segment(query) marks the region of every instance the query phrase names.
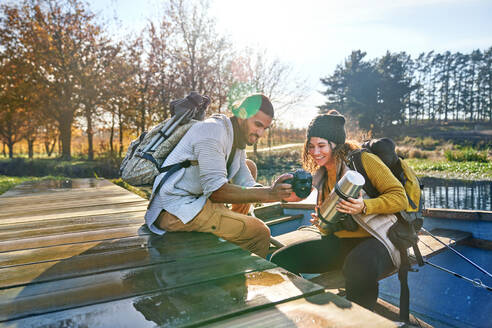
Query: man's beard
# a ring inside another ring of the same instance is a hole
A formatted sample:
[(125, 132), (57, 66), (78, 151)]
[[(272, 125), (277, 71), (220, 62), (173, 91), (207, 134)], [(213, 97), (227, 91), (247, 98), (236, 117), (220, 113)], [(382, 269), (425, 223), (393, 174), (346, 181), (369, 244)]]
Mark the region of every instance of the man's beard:
[[(248, 121), (244, 120), (239, 124), (241, 132), (241, 137), (246, 145), (251, 146), (258, 142), (259, 138), (260, 137), (256, 134), (247, 134), (246, 136), (246, 133), (249, 133), (248, 129), (247, 122)], [(255, 142), (250, 142), (249, 140), (249, 136), (250, 136), (253, 135), (257, 137)]]

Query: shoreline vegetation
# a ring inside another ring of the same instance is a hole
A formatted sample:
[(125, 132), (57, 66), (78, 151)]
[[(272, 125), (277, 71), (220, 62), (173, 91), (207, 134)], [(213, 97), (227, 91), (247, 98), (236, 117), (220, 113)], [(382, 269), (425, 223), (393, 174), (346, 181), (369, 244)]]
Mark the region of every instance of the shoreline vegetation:
[[(492, 155), (489, 149), (477, 150), (468, 146), (462, 146), (445, 143), (426, 138), (424, 139), (413, 139), (402, 144), (397, 150), (398, 154), (406, 159), (410, 165), (420, 177), (428, 177), (474, 181), (492, 181)], [(105, 156), (93, 161), (82, 160), (63, 161), (56, 159), (41, 158), (32, 160), (21, 158), (8, 159), (0, 157), (0, 194), (22, 182), (39, 180), (102, 177), (145, 198), (149, 198), (151, 189), (147, 187), (141, 188), (130, 186), (119, 178), (119, 164), (121, 159)], [(271, 184), (275, 176), (301, 168), (300, 160), (302, 144), (295, 143), (264, 149), (258, 149), (256, 156), (251, 149), (247, 149), (248, 157), (252, 158), (257, 164), (259, 173), (258, 182), (265, 184)]]

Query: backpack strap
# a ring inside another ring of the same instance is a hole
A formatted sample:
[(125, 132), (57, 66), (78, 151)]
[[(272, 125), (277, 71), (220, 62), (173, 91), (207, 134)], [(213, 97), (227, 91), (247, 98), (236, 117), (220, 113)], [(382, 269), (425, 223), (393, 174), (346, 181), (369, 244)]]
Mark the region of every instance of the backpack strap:
[(166, 173), (160, 181), (153, 193), (147, 208), (150, 208), (151, 205), (156, 196), (159, 192), (163, 185), (167, 180), (169, 177), (182, 168), (184, 168), (188, 167), (192, 165), (197, 165), (198, 163), (197, 161), (187, 160), (184, 161), (179, 163), (172, 164), (164, 167), (163, 166), (160, 170), (160, 174), (161, 173), (167, 172)]
[(348, 164), (349, 168), (358, 172), (364, 177), (365, 181), (363, 188), (368, 195), (372, 198), (377, 198), (380, 194), (377, 190), (372, 184), (363, 166), (361, 157), (363, 152), (369, 152), (365, 149), (357, 149), (352, 151), (348, 155)]
[(236, 152), (237, 147), (233, 144), (226, 166), (228, 174), (230, 172), (230, 168)]
[(399, 318), (402, 322), (409, 323), (409, 297), (408, 276), (408, 272), (410, 269), (410, 265), (408, 255), (406, 250), (399, 249), (401, 259), (401, 263), (400, 267), (398, 271), (398, 276), (400, 283)]

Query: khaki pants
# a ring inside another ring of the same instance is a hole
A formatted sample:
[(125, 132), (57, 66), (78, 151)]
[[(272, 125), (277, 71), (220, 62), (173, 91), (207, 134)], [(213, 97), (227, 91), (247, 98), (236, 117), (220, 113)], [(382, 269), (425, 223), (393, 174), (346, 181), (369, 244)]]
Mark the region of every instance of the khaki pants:
[(155, 224), (160, 228), (167, 231), (187, 231), (208, 232), (235, 244), (246, 250), (265, 258), (268, 252), (270, 243), (270, 231), (264, 222), (256, 218), (246, 215), (250, 207), (250, 204), (238, 204), (233, 206), (233, 210), (227, 209), (223, 204), (217, 203), (213, 203), (209, 199), (200, 213), (191, 221), (185, 224), (177, 217), (163, 210), (157, 219)]

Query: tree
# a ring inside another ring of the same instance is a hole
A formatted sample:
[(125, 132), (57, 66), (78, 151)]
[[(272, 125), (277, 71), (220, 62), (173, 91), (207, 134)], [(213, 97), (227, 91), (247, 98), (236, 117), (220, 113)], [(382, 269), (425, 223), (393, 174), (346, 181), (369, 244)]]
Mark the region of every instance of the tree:
[(359, 126), (364, 129), (369, 130), (373, 129), (377, 123), (375, 119), (377, 115), (379, 75), (374, 66), (371, 62), (362, 61), (367, 54), (359, 50), (352, 52), (350, 56), (345, 60), (344, 65), (338, 65), (333, 75), (326, 78), (322, 78), (321, 81), (327, 88), (323, 93), (328, 98), (328, 102), (320, 107), (320, 112), (322, 113), (332, 108), (348, 115), (359, 122)]
[(174, 94), (181, 97), (193, 90), (209, 96), (212, 100), (210, 111), (218, 111), (227, 100), (228, 89), (223, 87), (228, 79), (224, 76), (228, 74), (227, 68), (232, 58), (231, 43), (216, 31), (215, 21), (208, 14), (209, 5), (207, 1), (194, 2), (181, 0), (171, 0), (163, 19), (170, 24), (168, 28), (170, 32), (167, 47), (170, 59), (166, 72), (175, 82)]
[(332, 108), (348, 115), (358, 121), (361, 128), (375, 132), (380, 134), (386, 128), (396, 124), (404, 124), (405, 111), (409, 105), (411, 92), (416, 87), (412, 85), (412, 77), (409, 73), (411, 62), (410, 57), (404, 53), (396, 54), (387, 53), (382, 58), (371, 61), (364, 61), (365, 53), (359, 50), (353, 52), (343, 65), (339, 65), (332, 76), (320, 80), (327, 88), (323, 94), (328, 97), (328, 102), (320, 108), (320, 113)]
[(81, 0), (24, 0), (19, 6), (13, 7), (4, 6), (7, 19), (5, 27), (9, 34), (9, 37), (18, 39), (25, 56), (25, 60), (32, 65), (32, 77), (42, 95), (41, 103), (43, 103), (42, 110), (45, 116), (56, 119), (62, 145), (62, 158), (71, 159), (71, 135), (74, 118), (79, 115), (80, 103), (80, 96), (77, 92), (79, 85), (78, 77), (83, 73), (82, 60), (91, 46), (90, 42), (92, 35), (97, 29), (93, 23), (94, 15), (88, 12)]
[(23, 105), (24, 96), (23, 93), (23, 77), (15, 72), (21, 67), (15, 61), (3, 57), (0, 61), (0, 139), (9, 149), (9, 158), (13, 158), (14, 153), (13, 149), (15, 144), (24, 138), (27, 118), (26, 111)]

